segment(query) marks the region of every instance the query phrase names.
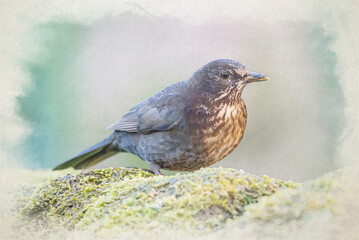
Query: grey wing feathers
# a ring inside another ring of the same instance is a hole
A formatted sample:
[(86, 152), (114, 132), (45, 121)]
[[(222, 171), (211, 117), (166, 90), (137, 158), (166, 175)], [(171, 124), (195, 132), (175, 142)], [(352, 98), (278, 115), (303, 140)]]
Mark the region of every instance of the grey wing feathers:
[(117, 131), (122, 131), (129, 132), (146, 134), (150, 133), (154, 131), (166, 131), (171, 129), (179, 123), (182, 119), (184, 107), (185, 102), (181, 95), (175, 92), (168, 92), (162, 91), (145, 101), (137, 105), (133, 108), (127, 113), (117, 122), (109, 127), (107, 128)]

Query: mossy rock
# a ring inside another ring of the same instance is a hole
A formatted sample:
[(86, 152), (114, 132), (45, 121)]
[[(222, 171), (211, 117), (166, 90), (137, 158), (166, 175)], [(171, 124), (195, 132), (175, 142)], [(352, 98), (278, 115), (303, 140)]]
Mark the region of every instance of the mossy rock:
[(347, 169), (342, 169), (326, 174), (312, 181), (304, 183), (301, 188), (284, 190), (270, 196), (261, 199), (258, 204), (250, 206), (246, 209), (247, 213), (246, 217), (249, 221), (266, 224), (270, 223), (274, 223), (278, 225), (283, 225), (293, 221), (297, 221), (312, 218), (314, 214), (321, 212), (331, 212), (335, 206), (335, 202), (339, 200), (341, 195), (343, 195), (343, 188), (344, 174), (350, 174)]
[(140, 223), (141, 229), (150, 229), (155, 228), (159, 230), (171, 228), (186, 230), (198, 230), (202, 232), (214, 230), (224, 226), (228, 220), (237, 218), (243, 214), (246, 206), (257, 202), (261, 197), (271, 195), (279, 189), (296, 188), (298, 184), (271, 178), (267, 176), (255, 176), (239, 170), (220, 168), (207, 168), (191, 173), (179, 174), (172, 176), (155, 176), (145, 171), (136, 169), (118, 168), (109, 168), (97, 170), (88, 170), (78, 174), (74, 174), (52, 180), (34, 192), (21, 212), (22, 216), (31, 220), (33, 224), (39, 224), (51, 227), (82, 230), (90, 229), (97, 230), (105, 229), (124, 230), (128, 231), (138, 229)]
[(109, 168), (105, 169), (93, 170), (84, 171), (78, 174), (67, 174), (66, 176), (54, 179), (49, 182), (34, 193), (29, 199), (30, 200), (21, 211), (22, 215), (27, 216), (33, 221), (46, 222), (55, 222), (64, 226), (71, 227), (83, 217), (84, 208), (95, 201), (97, 197), (103, 195), (105, 190), (109, 188), (111, 183), (122, 181), (125, 179), (144, 178), (153, 176), (148, 172), (136, 169), (118, 168)]
[(221, 230), (214, 233), (206, 237), (212, 239), (302, 239), (356, 239), (355, 236), (358, 236), (359, 210), (359, 188), (357, 183), (359, 179), (359, 168), (354, 166), (339, 169), (324, 175), (316, 179), (305, 182), (300, 187), (293, 189), (282, 189), (269, 196), (263, 197), (255, 204), (248, 205), (243, 216)]

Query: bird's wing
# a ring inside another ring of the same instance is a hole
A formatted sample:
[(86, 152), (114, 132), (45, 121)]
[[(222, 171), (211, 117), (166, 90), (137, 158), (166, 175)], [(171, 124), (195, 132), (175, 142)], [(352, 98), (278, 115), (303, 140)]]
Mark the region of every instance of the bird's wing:
[(145, 101), (137, 105), (130, 110), (117, 122), (109, 127), (107, 128), (117, 131), (123, 131), (127, 132), (147, 134), (156, 131), (166, 131), (170, 130), (178, 124), (182, 120), (185, 102), (183, 98), (180, 94), (173, 92), (169, 92), (165, 91), (157, 94)]

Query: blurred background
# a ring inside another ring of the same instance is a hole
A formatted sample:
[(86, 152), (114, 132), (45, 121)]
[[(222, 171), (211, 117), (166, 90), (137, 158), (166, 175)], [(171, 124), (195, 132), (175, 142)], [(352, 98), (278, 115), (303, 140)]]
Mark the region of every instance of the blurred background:
[[(1, 143), (2, 150), (16, 157), (16, 161), (2, 160), (7, 165), (34, 169), (52, 168), (106, 137), (112, 132), (105, 128), (114, 123), (132, 107), (170, 84), (189, 78), (198, 68), (210, 61), (221, 58), (234, 59), (244, 64), (252, 71), (260, 72), (270, 77), (271, 81), (248, 85), (242, 96), (248, 108), (248, 125), (242, 142), (233, 153), (214, 165), (241, 169), (256, 174), (265, 174), (273, 177), (302, 181), (314, 177), (338, 167), (338, 151), (347, 121), (344, 114), (345, 101), (342, 85), (341, 74), (338, 70), (338, 57), (334, 47), (339, 38), (335, 31), (328, 31), (327, 26), (335, 15), (318, 12), (318, 18), (313, 19), (309, 13), (315, 12), (318, 6), (303, 6), (298, 2), (298, 15), (276, 15), (277, 9), (263, 3), (248, 8), (244, 5), (250, 1), (241, 1), (242, 5), (236, 5), (226, 14), (231, 5), (218, 9), (219, 14), (213, 14), (214, 8), (202, 17), (187, 18), (186, 14), (177, 14), (163, 3), (162, 14), (145, 3), (128, 5), (122, 9), (90, 18), (74, 18), (66, 16), (30, 22), (25, 28), (27, 34), (21, 45), (21, 50), (14, 63), (21, 80), (16, 83), (15, 101), (11, 105), (14, 110), (12, 121), (21, 126), (23, 130), (13, 130), (11, 137)], [(132, 166), (148, 169), (148, 165), (133, 155), (121, 152), (95, 167), (120, 166)], [(183, 13), (183, 6), (179, 4), (178, 11)], [(269, 8), (274, 10), (264, 15)]]

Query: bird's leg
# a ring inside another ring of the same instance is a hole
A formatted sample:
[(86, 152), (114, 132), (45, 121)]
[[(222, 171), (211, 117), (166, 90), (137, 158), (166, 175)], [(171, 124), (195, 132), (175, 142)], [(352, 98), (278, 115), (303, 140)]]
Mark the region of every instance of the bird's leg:
[(131, 167), (125, 167), (131, 169), (136, 169), (148, 172), (148, 173), (155, 174), (152, 170), (139, 168), (137, 167), (129, 166)]
[(154, 163), (150, 163), (151, 170), (157, 175), (162, 175), (160, 171), (160, 166), (159, 165)]

